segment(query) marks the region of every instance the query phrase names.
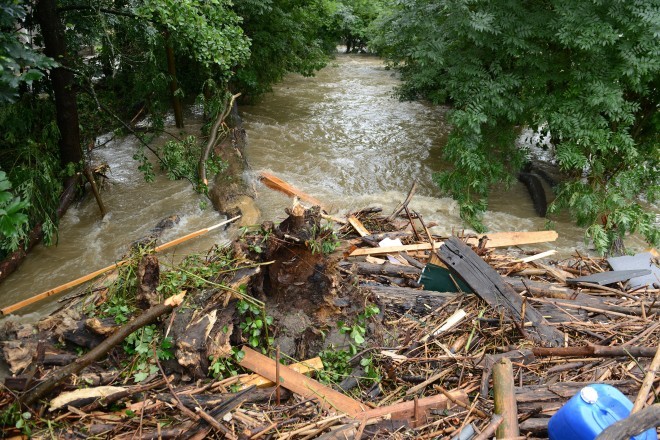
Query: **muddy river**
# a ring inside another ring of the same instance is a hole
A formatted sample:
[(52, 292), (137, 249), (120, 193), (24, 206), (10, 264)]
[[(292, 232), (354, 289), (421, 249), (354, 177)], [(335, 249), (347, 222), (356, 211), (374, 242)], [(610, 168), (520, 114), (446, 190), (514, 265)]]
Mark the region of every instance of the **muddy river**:
[[(311, 79), (291, 74), (258, 104), (239, 108), (248, 134), (247, 156), (254, 174), (266, 169), (323, 201), (336, 213), (369, 206), (382, 206), (388, 213), (403, 199), (415, 178), (420, 186), (410, 206), (426, 219), (438, 223), (435, 232), (448, 233), (461, 227), (457, 206), (451, 199), (441, 196), (430, 176), (446, 166), (439, 158), (448, 130), (444, 118), (445, 109), (416, 102), (400, 102), (391, 94), (398, 81), (395, 73), (386, 69), (377, 57), (339, 54), (328, 66)], [(132, 138), (102, 139), (104, 146), (94, 151), (95, 161), (108, 162), (111, 170), (102, 194), (109, 214), (101, 220), (92, 196), (75, 204), (61, 221), (58, 246), (37, 246), (20, 268), (0, 285), (0, 307), (6, 306), (91, 272), (121, 259), (131, 242), (147, 234), (161, 218), (174, 214), (181, 216), (181, 222), (162, 236), (164, 242), (225, 220), (206, 204), (204, 197), (194, 194), (187, 181), (173, 182), (160, 175), (153, 184), (146, 184), (132, 157), (138, 144)], [(525, 188), (518, 183), (509, 190), (495, 188), (485, 223), (493, 231), (536, 230), (545, 228), (545, 219), (537, 217)], [(554, 225), (561, 237), (556, 243), (536, 246), (542, 250), (555, 248), (567, 255), (576, 248), (585, 249), (581, 231), (564, 218), (557, 218)], [(189, 252), (203, 252), (213, 244), (230, 240), (226, 231), (218, 230), (173, 249), (160, 258), (166, 264)], [(283, 209), (291, 201), (257, 183), (258, 203), (264, 219), (283, 219)], [(57, 302), (50, 300), (22, 310), (23, 314), (40, 314), (56, 308)], [(192, 112), (188, 117), (187, 128), (198, 129), (200, 117)]]

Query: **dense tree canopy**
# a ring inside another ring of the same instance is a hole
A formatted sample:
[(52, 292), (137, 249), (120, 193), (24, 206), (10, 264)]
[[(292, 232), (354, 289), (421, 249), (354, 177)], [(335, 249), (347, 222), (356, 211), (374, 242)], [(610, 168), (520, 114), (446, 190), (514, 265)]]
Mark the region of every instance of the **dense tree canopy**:
[(439, 185), (459, 201), (463, 218), (478, 227), (490, 187), (497, 182), (509, 182), (527, 158), (528, 152), (517, 147), (514, 139), (525, 126), (551, 135), (555, 159), (568, 178), (559, 189), (551, 211), (566, 207), (602, 251), (608, 248), (615, 237), (638, 231), (651, 243), (658, 244), (660, 235), (653, 213), (644, 206), (658, 200), (660, 179), (660, 159), (658, 98), (660, 94), (660, 6), (656, 0), (598, 0), (587, 2), (556, 0), (533, 2), (511, 0), (494, 2), (485, 0), (394, 0), (376, 25), (376, 47), (392, 64), (401, 68), (405, 82), (399, 91), (406, 98), (424, 97), (436, 103), (450, 104), (453, 129), (444, 153), (453, 168), (436, 175)]
[[(443, 154), (454, 167), (435, 176), (440, 186), (460, 202), (462, 218), (479, 228), (489, 189), (497, 182), (511, 182), (530, 154), (514, 142), (524, 127), (551, 134), (554, 158), (566, 176), (551, 210), (568, 209), (601, 250), (607, 248), (615, 237), (638, 231), (652, 243), (658, 243), (660, 233), (648, 205), (656, 203), (659, 192), (658, 108), (660, 57), (660, 7), (656, 0), (539, 1), (434, 0), (208, 0), (102, 0), (92, 3), (75, 0), (6, 0), (0, 7), (0, 124), (2, 128), (0, 158), (0, 257), (20, 245), (33, 225), (42, 224), (47, 240), (56, 232), (58, 200), (67, 178), (86, 174), (87, 152), (99, 134), (112, 129), (129, 129), (136, 115), (149, 115), (152, 131), (162, 128), (165, 114), (172, 107), (180, 126), (182, 102), (202, 101), (210, 118), (221, 112), (228, 95), (241, 92), (244, 99), (257, 99), (288, 72), (310, 75), (323, 66), (339, 41), (352, 50), (375, 49), (404, 74), (400, 95), (450, 105), (453, 131)], [(159, 160), (170, 176), (194, 179), (195, 166), (183, 161), (196, 142), (178, 143)], [(148, 178), (154, 167), (140, 149), (135, 154)], [(141, 133), (142, 145), (148, 148), (149, 133)]]
[[(334, 34), (330, 30), (336, 5), (334, 0), (248, 0), (235, 3), (229, 0), (194, 1), (190, 0), (103, 0), (91, 3), (74, 0), (37, 0), (31, 3), (11, 0), (0, 5), (0, 124), (4, 129), (1, 135), (0, 167), (3, 171), (0, 187), (0, 258), (18, 246), (34, 225), (42, 224), (47, 241), (55, 236), (59, 196), (67, 177), (85, 174), (87, 150), (94, 146), (97, 135), (115, 129), (126, 130), (136, 115), (149, 115), (152, 131), (162, 128), (165, 114), (173, 103), (178, 126), (182, 124), (180, 101), (191, 103), (200, 96), (211, 119), (221, 111), (228, 93), (241, 92), (249, 98), (258, 97), (289, 71), (310, 75), (325, 64), (330, 49), (334, 50)], [(160, 156), (160, 164), (170, 176), (190, 178), (191, 166), (183, 158), (193, 158), (186, 150), (199, 148), (195, 142), (168, 143), (169, 149)], [(153, 175), (153, 167), (143, 150), (137, 150), (135, 156), (148, 179)], [(149, 133), (141, 133), (143, 145), (148, 147)]]

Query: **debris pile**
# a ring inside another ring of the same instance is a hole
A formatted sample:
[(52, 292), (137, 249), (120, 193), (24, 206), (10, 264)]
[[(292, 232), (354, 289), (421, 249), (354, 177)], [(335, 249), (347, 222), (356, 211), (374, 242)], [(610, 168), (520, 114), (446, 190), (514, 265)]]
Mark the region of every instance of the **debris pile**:
[(377, 208), (362, 209), (332, 223), (319, 207), (308, 208), (295, 201), (280, 225), (270, 222), (245, 230), (229, 247), (211, 249), (206, 256), (190, 256), (177, 267), (165, 267), (149, 249), (138, 249), (114, 275), (81, 293), (69, 295), (58, 311), (33, 325), (7, 318), (0, 328), (2, 354), (11, 371), (0, 391), (3, 436), (33, 435), (61, 438), (179, 438), (282, 439), (407, 438), (426, 439), (547, 438), (548, 420), (566, 401), (590, 383), (610, 383), (636, 403), (633, 412), (647, 413), (646, 428), (656, 425), (660, 385), (655, 373), (660, 367), (660, 329), (656, 254), (637, 256), (635, 262), (596, 258), (576, 252), (572, 258), (551, 261), (552, 252), (536, 252), (532, 244), (556, 240), (554, 231), (500, 233), (443, 237), (432, 234), (423, 219), (408, 207), (413, 191), (394, 214), (386, 216)]

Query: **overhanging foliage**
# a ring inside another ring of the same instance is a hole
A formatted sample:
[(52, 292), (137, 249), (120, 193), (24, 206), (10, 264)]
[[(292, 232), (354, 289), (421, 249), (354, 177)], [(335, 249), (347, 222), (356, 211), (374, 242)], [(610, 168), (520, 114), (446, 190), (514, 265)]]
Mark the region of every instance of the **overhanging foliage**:
[(495, 2), (484, 0), (396, 0), (390, 2), (390, 10), (377, 22), (375, 45), (390, 62), (402, 70), (405, 82), (399, 93), (406, 98), (424, 97), (454, 107), (449, 118), (454, 127), (444, 153), (454, 168), (438, 173), (436, 179), (440, 186), (460, 202), (462, 218), (479, 229), (490, 186), (498, 182), (510, 182), (525, 160), (528, 153), (516, 147), (513, 140), (524, 126), (551, 134), (556, 162), (568, 178), (559, 190), (551, 212), (566, 208), (594, 241), (599, 250), (607, 249), (615, 238), (630, 233), (641, 233), (652, 245), (660, 242), (658, 226), (648, 205), (657, 202), (660, 182), (658, 129), (660, 122), (658, 111), (660, 60), (660, 10), (655, 0), (574, 2), (566, 0), (548, 0), (537, 2), (514, 0)]

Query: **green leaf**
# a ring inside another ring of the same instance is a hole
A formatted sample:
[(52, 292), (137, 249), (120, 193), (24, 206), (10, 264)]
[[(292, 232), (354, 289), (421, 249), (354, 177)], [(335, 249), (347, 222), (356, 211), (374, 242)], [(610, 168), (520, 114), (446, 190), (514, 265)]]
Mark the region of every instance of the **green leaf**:
[(137, 383), (144, 381), (149, 375), (147, 372), (139, 372), (134, 375), (134, 381)]

